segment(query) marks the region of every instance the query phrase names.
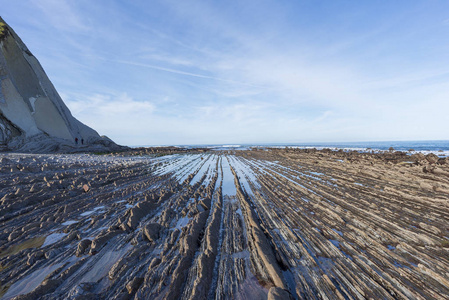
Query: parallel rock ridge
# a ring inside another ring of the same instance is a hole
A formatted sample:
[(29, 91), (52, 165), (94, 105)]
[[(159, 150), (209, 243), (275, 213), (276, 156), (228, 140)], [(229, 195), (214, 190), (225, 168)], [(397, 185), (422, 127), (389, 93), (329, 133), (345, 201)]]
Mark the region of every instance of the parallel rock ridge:
[(371, 153), (281, 149), (211, 152), (180, 150), (177, 155), (172, 148), (166, 154), (147, 155), (155, 149), (141, 149), (134, 153), (115, 155), (33, 155), (18, 154), (0, 155), (0, 299), (17, 299), (449, 299), (449, 159), (433, 155), (409, 155), (399, 152), (381, 154)]
[(11, 150), (34, 152), (65, 151), (73, 150), (77, 147), (88, 147), (98, 150), (118, 149), (116, 145), (109, 139), (105, 137), (100, 137), (98, 133), (73, 117), (45, 73), (38, 61), (12, 29), (0, 18), (0, 148), (7, 148)]

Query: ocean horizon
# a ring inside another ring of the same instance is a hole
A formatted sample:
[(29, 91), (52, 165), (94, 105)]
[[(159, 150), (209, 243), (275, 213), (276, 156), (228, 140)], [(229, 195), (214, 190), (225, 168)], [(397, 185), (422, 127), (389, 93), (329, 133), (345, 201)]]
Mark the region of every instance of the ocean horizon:
[(313, 148), (320, 149), (326, 148), (362, 151), (371, 150), (378, 150), (382, 151), (389, 150), (391, 146), (397, 151), (410, 151), (428, 153), (437, 153), (440, 155), (449, 156), (449, 140), (427, 140), (423, 141), (377, 141), (355, 142), (321, 142), (309, 143), (305, 142), (299, 143), (236, 143), (210, 144), (189, 144), (167, 145), (134, 145), (129, 147), (168, 147), (168, 146), (189, 148), (209, 148), (217, 150), (224, 150), (228, 149), (239, 150), (243, 150), (251, 148), (260, 147), (264, 148), (277, 147)]

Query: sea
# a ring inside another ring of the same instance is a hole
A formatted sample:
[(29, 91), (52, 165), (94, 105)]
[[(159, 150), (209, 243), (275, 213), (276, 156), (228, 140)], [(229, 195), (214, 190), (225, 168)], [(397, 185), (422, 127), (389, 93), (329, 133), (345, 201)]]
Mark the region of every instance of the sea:
[(380, 141), (358, 142), (345, 142), (323, 143), (271, 143), (249, 144), (212, 144), (190, 145), (175, 145), (179, 147), (192, 148), (209, 148), (215, 150), (247, 150), (253, 148), (284, 148), (288, 147), (295, 148), (313, 148), (320, 149), (329, 148), (335, 150), (343, 149), (345, 151), (357, 151), (361, 152), (374, 151), (388, 151), (391, 146), (394, 150), (407, 152), (411, 154), (419, 152), (425, 154), (433, 153), (441, 157), (449, 157), (449, 140), (428, 140), (426, 141)]

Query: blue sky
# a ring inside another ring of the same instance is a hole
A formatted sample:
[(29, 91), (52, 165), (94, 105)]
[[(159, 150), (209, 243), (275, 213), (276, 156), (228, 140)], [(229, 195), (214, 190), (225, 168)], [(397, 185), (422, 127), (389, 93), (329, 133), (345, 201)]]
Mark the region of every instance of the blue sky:
[(34, 0), (12, 1), (0, 0), (0, 14), (14, 29), (38, 59), (75, 117), (121, 144), (136, 145), (233, 143), (347, 142), (353, 141), (449, 139), (449, 1), (248, 1), (150, 1)]

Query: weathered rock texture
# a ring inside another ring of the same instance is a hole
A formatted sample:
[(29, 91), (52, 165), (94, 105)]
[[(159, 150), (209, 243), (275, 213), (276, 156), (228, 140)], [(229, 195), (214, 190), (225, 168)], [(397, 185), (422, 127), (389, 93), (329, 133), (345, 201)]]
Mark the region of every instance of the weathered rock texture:
[[(100, 137), (98, 133), (74, 118), (48, 78), (40, 64), (13, 30), (0, 17), (0, 148), (6, 148), (10, 150), (15, 150), (32, 152), (69, 151), (74, 148), (89, 146), (93, 149), (100, 150), (118, 149), (116, 145), (109, 139), (105, 137)], [(74, 143), (76, 138), (79, 144)]]
[(449, 165), (445, 158), (427, 160), (423, 155), (410, 156), (399, 152), (386, 154), (285, 149), (175, 154), (170, 150), (166, 156), (142, 155), (156, 149), (139, 149), (138, 156), (52, 155), (0, 154), (0, 299), (39, 299), (449, 299)]

